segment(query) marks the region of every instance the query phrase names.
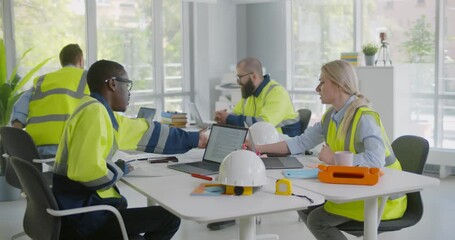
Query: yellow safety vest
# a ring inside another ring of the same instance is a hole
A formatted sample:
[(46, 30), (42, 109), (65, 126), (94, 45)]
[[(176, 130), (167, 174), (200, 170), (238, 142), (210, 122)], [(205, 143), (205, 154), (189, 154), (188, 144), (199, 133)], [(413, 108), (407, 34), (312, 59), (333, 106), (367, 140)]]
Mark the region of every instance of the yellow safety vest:
[[(54, 164), (54, 172), (69, 179), (80, 183), (89, 188), (96, 188), (101, 185), (112, 182), (111, 186), (96, 191), (100, 198), (122, 198), (112, 185), (123, 176), (123, 171), (113, 163), (112, 158), (118, 148), (116, 141), (117, 132), (113, 127), (110, 117), (104, 106), (100, 102), (93, 98), (89, 97), (85, 97), (80, 101), (80, 105), (71, 116), (61, 140), (56, 156), (56, 160)], [(119, 174), (114, 175), (112, 168)]]
[[(385, 167), (393, 169), (401, 170), (401, 166), (399, 162), (395, 157), (381, 121), (379, 115), (371, 109), (364, 107), (358, 108), (352, 121), (352, 123), (345, 136), (340, 133), (340, 128), (337, 129), (335, 122), (331, 120), (331, 115), (333, 108), (327, 111), (322, 118), (323, 132), (327, 143), (331, 148), (332, 151), (349, 151), (357, 154), (354, 144), (354, 140), (358, 124), (362, 115), (369, 114), (374, 117), (381, 128), (383, 142), (385, 147), (386, 155), (386, 162)], [(343, 203), (338, 203), (327, 201), (324, 206), (324, 209), (328, 212), (350, 218), (359, 221), (364, 221), (364, 201), (358, 201)], [(390, 196), (386, 203), (381, 219), (386, 220), (396, 219), (402, 217), (407, 207), (407, 199), (405, 194)], [(340, 124), (341, 125), (344, 119)]]
[(300, 121), (298, 113), (295, 110), (289, 95), (285, 89), (274, 80), (270, 80), (270, 82), (261, 90), (260, 94), (256, 97), (254, 95), (246, 99), (242, 98), (239, 103), (238, 102), (233, 110), (234, 114), (246, 116), (246, 124), (250, 127), (253, 123), (252, 117), (255, 117), (257, 121), (264, 121), (270, 123), (276, 127), (279, 133), (283, 133), (281, 127), (293, 124)]
[(34, 91), (30, 100), (28, 118), (26, 126), (26, 130), (31, 136), (37, 146), (54, 145), (58, 144), (62, 135), (65, 124), (71, 113), (74, 111), (82, 97), (89, 94), (89, 89), (86, 83), (86, 72), (82, 69), (74, 67), (65, 67), (57, 71), (39, 77), (34, 80)]

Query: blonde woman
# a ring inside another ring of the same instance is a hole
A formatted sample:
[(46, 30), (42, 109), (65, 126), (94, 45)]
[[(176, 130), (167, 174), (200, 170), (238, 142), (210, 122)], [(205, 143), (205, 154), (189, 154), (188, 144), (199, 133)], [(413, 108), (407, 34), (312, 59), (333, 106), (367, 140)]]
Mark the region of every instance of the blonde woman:
[[(369, 101), (358, 90), (358, 80), (354, 69), (348, 62), (337, 60), (322, 65), (319, 83), (316, 89), (323, 104), (330, 104), (331, 106), (323, 115), (322, 120), (306, 130), (303, 134), (279, 143), (255, 146), (261, 153), (299, 154), (322, 143), (324, 144), (318, 157), (323, 163), (334, 165), (334, 151), (351, 151), (354, 155), (354, 165), (370, 167), (386, 167), (401, 170), (401, 165), (394, 155), (378, 114), (369, 107)], [(358, 201), (339, 204), (327, 200), (326, 204), (298, 212), (309, 229), (317, 239), (347, 239), (336, 226), (351, 220), (363, 221), (364, 212), (363, 201)], [(402, 217), (406, 209), (407, 201), (405, 195), (391, 196), (387, 202), (381, 220), (388, 220)]]

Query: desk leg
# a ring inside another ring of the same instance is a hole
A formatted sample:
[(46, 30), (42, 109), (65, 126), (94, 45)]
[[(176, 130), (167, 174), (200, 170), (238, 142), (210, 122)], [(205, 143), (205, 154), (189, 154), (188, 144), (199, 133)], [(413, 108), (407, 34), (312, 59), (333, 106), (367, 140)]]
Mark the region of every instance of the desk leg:
[(239, 221), (240, 234), (239, 239), (242, 240), (255, 240), (256, 238), (256, 230), (255, 217), (253, 216), (249, 217), (240, 218)]
[(377, 226), (378, 212), (378, 202), (377, 198), (370, 198), (364, 200), (364, 240), (377, 240), (377, 230), (378, 224)]

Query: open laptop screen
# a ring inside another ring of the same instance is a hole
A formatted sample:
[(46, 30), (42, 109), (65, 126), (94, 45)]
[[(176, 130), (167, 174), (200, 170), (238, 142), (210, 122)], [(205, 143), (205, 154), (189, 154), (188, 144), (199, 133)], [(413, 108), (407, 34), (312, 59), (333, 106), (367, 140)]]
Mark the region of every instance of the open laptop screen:
[(246, 137), (248, 129), (239, 127), (223, 125), (213, 124), (210, 135), (204, 155), (203, 159), (219, 163), (221, 163), (228, 154), (236, 150), (241, 149)]
[(153, 120), (154, 117), (156, 112), (156, 109), (153, 108), (141, 107), (138, 112), (137, 117), (138, 118), (143, 118)]

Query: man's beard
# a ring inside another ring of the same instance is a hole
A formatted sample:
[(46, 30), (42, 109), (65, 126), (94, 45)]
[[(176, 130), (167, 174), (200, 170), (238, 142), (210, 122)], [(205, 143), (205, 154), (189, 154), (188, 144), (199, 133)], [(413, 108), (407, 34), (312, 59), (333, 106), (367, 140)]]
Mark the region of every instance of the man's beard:
[(241, 85), (241, 88), (242, 98), (246, 99), (247, 98), (253, 95), (255, 90), (255, 87), (250, 77), (249, 79), (245, 85)]

